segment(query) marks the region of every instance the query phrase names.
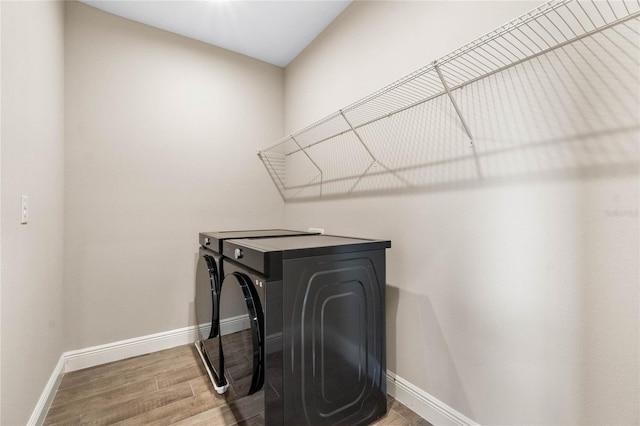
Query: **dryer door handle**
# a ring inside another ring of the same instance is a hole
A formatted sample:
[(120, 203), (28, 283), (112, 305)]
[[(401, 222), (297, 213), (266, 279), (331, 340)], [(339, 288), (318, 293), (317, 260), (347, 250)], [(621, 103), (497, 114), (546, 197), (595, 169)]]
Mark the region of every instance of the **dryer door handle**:
[(212, 312), (213, 310), (211, 329), (209, 338), (213, 338), (218, 336), (219, 328), (219, 297), (220, 289), (219, 276), (215, 261), (211, 256), (205, 254), (204, 258), (206, 262), (209, 273), (211, 287), (212, 307)]

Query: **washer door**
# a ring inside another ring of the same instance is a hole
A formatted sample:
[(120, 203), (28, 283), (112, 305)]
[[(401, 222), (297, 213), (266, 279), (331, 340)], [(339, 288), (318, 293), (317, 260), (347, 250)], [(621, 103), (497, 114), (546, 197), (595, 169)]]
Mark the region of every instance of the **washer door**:
[(196, 316), (199, 327), (200, 339), (205, 340), (213, 338), (218, 336), (219, 328), (219, 297), (220, 291), (219, 276), (219, 272), (214, 258), (204, 250), (200, 250), (200, 254), (196, 274)]
[(255, 393), (262, 388), (264, 381), (264, 314), (257, 291), (248, 275), (236, 271), (226, 276), (222, 284), (221, 299), (224, 306), (231, 300), (242, 300), (242, 314), (231, 319), (231, 321), (225, 320), (220, 335), (223, 356), (222, 371), (227, 381), (240, 397)]

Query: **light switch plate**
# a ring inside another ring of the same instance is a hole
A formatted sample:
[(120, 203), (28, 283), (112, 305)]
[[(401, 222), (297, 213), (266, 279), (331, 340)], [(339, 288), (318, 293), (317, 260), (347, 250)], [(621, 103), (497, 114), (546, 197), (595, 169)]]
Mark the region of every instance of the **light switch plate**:
[(25, 195), (21, 195), (21, 224), (26, 224), (28, 223), (29, 215), (29, 209), (28, 205), (29, 197)]

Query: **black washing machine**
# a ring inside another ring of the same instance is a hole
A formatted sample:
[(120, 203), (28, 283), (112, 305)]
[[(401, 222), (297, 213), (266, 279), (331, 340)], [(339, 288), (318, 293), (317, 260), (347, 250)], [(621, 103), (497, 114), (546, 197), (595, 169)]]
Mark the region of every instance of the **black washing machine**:
[(263, 230), (230, 231), (199, 233), (199, 240), (200, 246), (196, 274), (196, 315), (199, 328), (199, 339), (195, 344), (213, 384), (217, 392), (224, 393), (228, 387), (223, 377), (217, 375), (212, 367), (214, 363), (218, 363), (220, 358), (217, 345), (214, 340), (218, 336), (221, 326), (223, 330), (232, 331), (239, 327), (233, 320), (220, 315), (219, 304), (219, 298), (223, 276), (222, 253), (222, 244), (225, 239), (249, 238), (261, 238), (281, 236), (312, 235), (313, 233), (300, 231), (277, 229)]
[(212, 350), (219, 356), (211, 366), (216, 377), (224, 377), (232, 393), (241, 398), (263, 389), (265, 425), (367, 425), (386, 414), (385, 294), (385, 249), (390, 247), (390, 242), (323, 235), (308, 235), (295, 237), (228, 239), (222, 242), (222, 264), (224, 272), (219, 301), (221, 308), (241, 304), (245, 310), (236, 328), (227, 332), (223, 330), (213, 340)]

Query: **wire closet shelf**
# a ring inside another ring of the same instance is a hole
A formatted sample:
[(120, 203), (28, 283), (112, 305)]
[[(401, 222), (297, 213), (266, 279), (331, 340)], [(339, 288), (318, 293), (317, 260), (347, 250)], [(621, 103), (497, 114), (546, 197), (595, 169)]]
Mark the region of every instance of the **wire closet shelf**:
[[(541, 148), (559, 141), (579, 145), (582, 150), (590, 143), (602, 148), (596, 140), (599, 136), (623, 133), (625, 143), (630, 140), (627, 132), (639, 129), (640, 81), (640, 1), (618, 0), (597, 1), (553, 0), (366, 97), (258, 151), (258, 155), (282, 197), (285, 201), (349, 195), (361, 192), (402, 189), (455, 181), (475, 181), (509, 172), (506, 163), (512, 164), (517, 153), (536, 157), (537, 170), (564, 166), (548, 158), (540, 160)], [(637, 154), (637, 143), (620, 147), (622, 157)], [(592, 156), (578, 155), (577, 166), (596, 160)], [(576, 145), (565, 148), (576, 157)]]

